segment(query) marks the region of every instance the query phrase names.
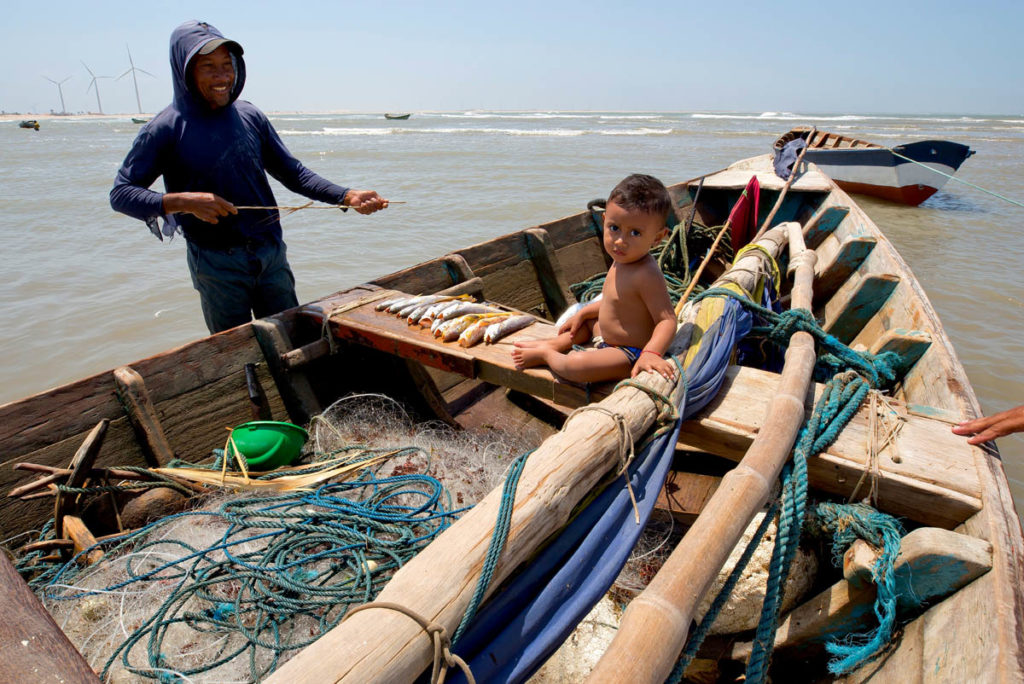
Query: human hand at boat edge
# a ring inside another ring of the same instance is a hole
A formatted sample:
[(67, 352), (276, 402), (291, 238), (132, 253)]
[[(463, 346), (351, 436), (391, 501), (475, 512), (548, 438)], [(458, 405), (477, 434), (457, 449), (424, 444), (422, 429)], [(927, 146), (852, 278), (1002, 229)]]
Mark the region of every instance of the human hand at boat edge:
[(368, 190), (354, 190), (350, 189), (346, 193), (342, 203), (343, 207), (349, 207), (353, 209), (358, 213), (367, 215), (390, 206), (388, 200), (380, 197), (376, 191)]
[(646, 371), (651, 371), (657, 373), (669, 381), (675, 381), (676, 371), (676, 365), (672, 360), (664, 358), (660, 355), (652, 351), (644, 349), (633, 366), (631, 373), (631, 377), (635, 377), (640, 373)]
[(987, 417), (983, 417), (959, 423), (952, 428), (952, 432), (959, 435), (973, 435), (967, 440), (967, 444), (976, 445), (1013, 433), (1024, 431), (1024, 404)]
[(162, 207), (165, 214), (180, 213), (190, 213), (205, 222), (214, 224), (218, 223), (220, 217), (238, 213), (237, 208), (230, 202), (213, 193), (205, 192), (164, 193), (162, 200)]

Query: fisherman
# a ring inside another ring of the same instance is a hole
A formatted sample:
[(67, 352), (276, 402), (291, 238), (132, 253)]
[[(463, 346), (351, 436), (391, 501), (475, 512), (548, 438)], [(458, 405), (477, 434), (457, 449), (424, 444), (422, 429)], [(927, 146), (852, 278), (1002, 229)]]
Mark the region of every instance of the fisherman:
[[(141, 129), (117, 174), (109, 199), (113, 209), (146, 222), (158, 239), (182, 232), (186, 238), (188, 263), (194, 287), (199, 292), (205, 323), (212, 334), (298, 305), (293, 276), (287, 258), (277, 209), (238, 209), (245, 206), (277, 207), (267, 176), (267, 172), (293, 192), (366, 215), (387, 207), (389, 202), (372, 190), (356, 190), (336, 185), (309, 170), (290, 153), (264, 113), (248, 101), (237, 100), (245, 84), (245, 65), (241, 44), (225, 38), (213, 25), (191, 20), (176, 28), (171, 35), (170, 56), (174, 93), (173, 102)], [(165, 194), (148, 189), (161, 174), (164, 178)], [(157, 217), (164, 219), (163, 229), (157, 224)]]

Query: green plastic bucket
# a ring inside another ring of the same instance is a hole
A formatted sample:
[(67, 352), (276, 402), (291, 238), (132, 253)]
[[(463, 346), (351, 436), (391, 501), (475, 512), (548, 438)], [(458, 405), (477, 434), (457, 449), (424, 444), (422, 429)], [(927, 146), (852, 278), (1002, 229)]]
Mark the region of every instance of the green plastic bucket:
[[(308, 432), (301, 427), (287, 422), (269, 421), (253, 421), (236, 426), (232, 432), (232, 440), (240, 455), (246, 460), (247, 466), (256, 470), (268, 470), (289, 465), (297, 459), (308, 437)], [(229, 443), (227, 457), (233, 459), (235, 454)]]

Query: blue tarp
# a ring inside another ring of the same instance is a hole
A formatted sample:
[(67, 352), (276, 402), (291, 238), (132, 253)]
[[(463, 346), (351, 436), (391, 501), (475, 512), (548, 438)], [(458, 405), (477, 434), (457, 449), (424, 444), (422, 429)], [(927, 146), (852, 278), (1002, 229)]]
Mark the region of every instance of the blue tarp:
[[(482, 607), (453, 650), (468, 662), (477, 682), (522, 682), (532, 675), (562, 643), (611, 586), (624, 565), (649, 518), (673, 460), (680, 421), (636, 456), (629, 473), (641, 517), (640, 525), (635, 522), (633, 508), (622, 477), (613, 480), (560, 534)], [(751, 315), (729, 298), (722, 317), (703, 336), (701, 348), (687, 370), (687, 392), (679, 409), (683, 420), (699, 411), (714, 397), (722, 383), (736, 341), (751, 330)], [(461, 672), (449, 672), (454, 682), (466, 682)]]

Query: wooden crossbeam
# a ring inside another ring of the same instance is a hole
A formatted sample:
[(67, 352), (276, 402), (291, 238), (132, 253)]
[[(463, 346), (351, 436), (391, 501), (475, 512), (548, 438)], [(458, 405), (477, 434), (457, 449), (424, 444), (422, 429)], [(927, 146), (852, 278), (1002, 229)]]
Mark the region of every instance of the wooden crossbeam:
[(824, 329), (844, 343), (849, 343), (874, 315), (881, 309), (900, 281), (898, 276), (886, 274), (872, 274), (862, 277), (855, 273), (835, 294), (824, 307), (825, 318)]
[[(968, 446), (962, 438), (952, 434), (947, 423), (918, 415), (908, 415), (896, 444), (883, 450), (879, 457), (878, 506), (887, 512), (933, 526), (952, 528), (981, 509), (981, 489), (975, 465), (975, 448)], [(733, 366), (728, 369), (725, 383), (714, 401), (693, 419), (683, 423), (679, 439), (681, 444), (734, 460), (741, 458), (762, 426), (765, 396), (770, 396), (778, 382), (778, 375), (755, 369)], [(848, 496), (854, 491), (867, 465), (866, 448), (869, 422), (868, 409), (863, 406), (828, 451), (808, 459), (810, 486), (840, 496)], [(861, 486), (859, 496), (866, 495), (868, 480)], [(815, 388), (816, 397), (821, 391), (820, 385)]]

